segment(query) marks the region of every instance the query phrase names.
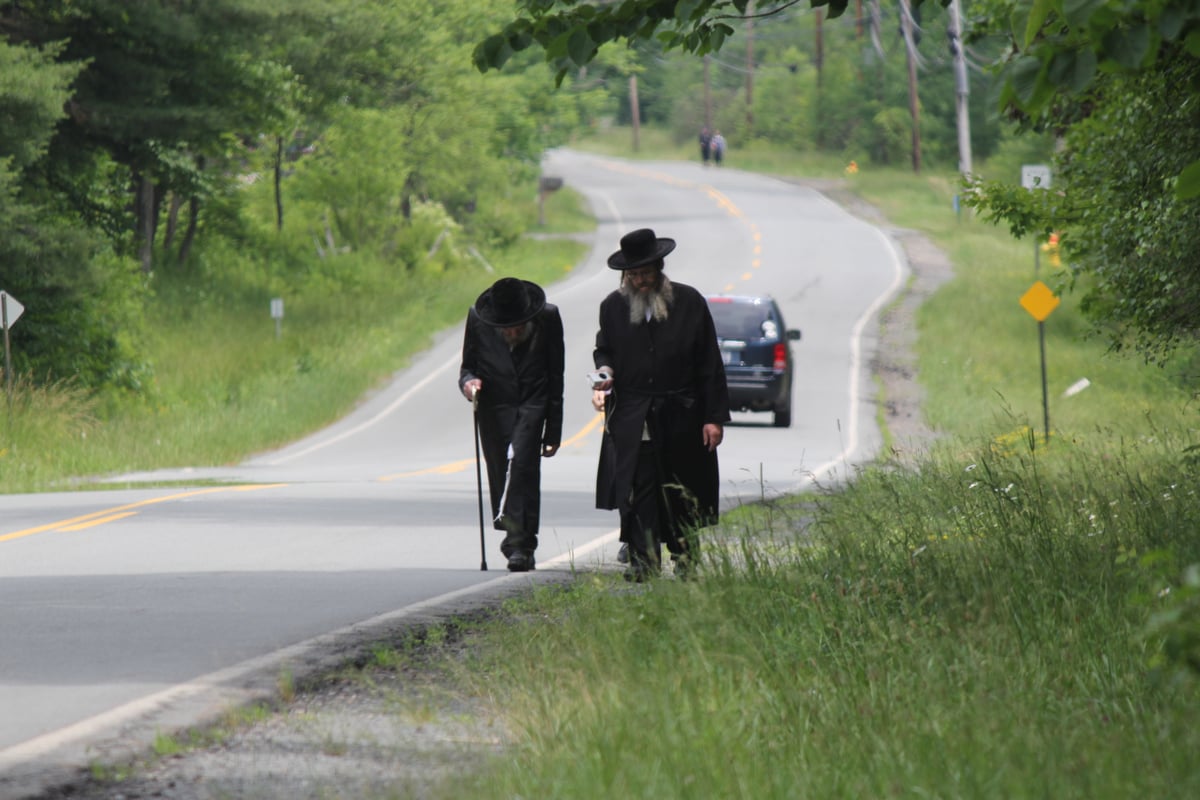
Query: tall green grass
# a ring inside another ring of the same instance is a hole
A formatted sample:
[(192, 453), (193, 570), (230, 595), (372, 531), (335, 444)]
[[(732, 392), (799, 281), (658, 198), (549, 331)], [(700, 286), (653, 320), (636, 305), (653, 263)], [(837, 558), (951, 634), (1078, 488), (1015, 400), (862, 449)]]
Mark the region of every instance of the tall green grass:
[(1000, 450), (985, 441), (968, 458), (932, 457), (912, 471), (868, 469), (838, 492), (743, 510), (706, 534), (707, 556), (697, 581), (662, 580), (639, 588), (601, 575), (512, 606), (504, 622), (489, 629), (489, 648), (464, 672), (467, 683), (493, 700), (509, 723), (511, 749), (483, 772), (447, 787), (445, 797), (829, 798), (833, 797), (1058, 798), (1194, 797), (1200, 790), (1197, 683), (1157, 662), (1158, 644), (1145, 628), (1172, 579), (1136, 554), (1170, 551), (1176, 563), (1200, 560), (1195, 475), (1170, 466), (1179, 441), (1117, 445), (1111, 452), (1080, 451), (1047, 471), (1029, 446)]

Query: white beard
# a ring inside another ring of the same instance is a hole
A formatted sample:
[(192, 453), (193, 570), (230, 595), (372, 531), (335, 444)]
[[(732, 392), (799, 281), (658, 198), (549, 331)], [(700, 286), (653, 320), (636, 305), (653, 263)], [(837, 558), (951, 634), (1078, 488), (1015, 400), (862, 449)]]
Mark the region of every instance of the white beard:
[(496, 328), (497, 334), (504, 340), (510, 351), (514, 349), (529, 339), (533, 332), (533, 322), (528, 322), (523, 325), (520, 333), (515, 338), (509, 339), (500, 328)]
[(668, 318), (670, 306), (673, 302), (673, 288), (667, 276), (663, 274), (658, 288), (645, 294), (636, 291), (623, 283), (619, 290), (629, 303), (631, 324), (636, 326), (647, 322), (649, 317), (661, 323)]

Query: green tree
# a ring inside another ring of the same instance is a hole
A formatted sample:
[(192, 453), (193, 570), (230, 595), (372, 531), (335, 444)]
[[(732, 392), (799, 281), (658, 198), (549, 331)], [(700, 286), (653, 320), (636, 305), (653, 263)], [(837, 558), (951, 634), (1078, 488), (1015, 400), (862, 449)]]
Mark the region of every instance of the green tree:
[(81, 70), (80, 65), (56, 63), (62, 47), (50, 45), (42, 49), (0, 42), (0, 119), (5, 119), (5, 135), (0, 143), (0, 287), (25, 304), (26, 313), (10, 333), (15, 370), (47, 379), (78, 378), (88, 385), (136, 383), (143, 368), (136, 363), (132, 342), (140, 333), (137, 302), (130, 302), (139, 290), (130, 265), (109, 253), (103, 239), (78, 218), (56, 212), (41, 193), (25, 189), (25, 176), (44, 156), (71, 94), (71, 85)]
[(1027, 130), (1053, 132), (1061, 143), (1056, 160), (1054, 192), (1027, 192), (1001, 182), (977, 183), (967, 200), (994, 220), (1005, 222), (1016, 235), (1043, 235), (1058, 229), (1072, 280), (1084, 290), (1084, 307), (1117, 348), (1132, 344), (1150, 359), (1164, 360), (1183, 342), (1194, 342), (1199, 332), (1200, 278), (1195, 258), (1200, 242), (1200, 86), (1200, 9), (1189, 3), (1153, 1), (1114, 5), (1096, 2), (1076, 4), (1005, 2), (987, 4), (984, 20), (994, 28), (1002, 24), (1012, 38), (1014, 56), (1001, 66), (1003, 108)]
[[(574, 68), (586, 65), (596, 57), (602, 45), (624, 39), (631, 42), (656, 38), (667, 48), (700, 55), (719, 51), (727, 38), (735, 32), (733, 25), (744, 18), (751, 0), (625, 0), (619, 3), (585, 2), (569, 0), (517, 0), (517, 16), (500, 30), (478, 43), (473, 56), (476, 65), (481, 71), (501, 67), (515, 54), (537, 44), (544, 52), (546, 60), (555, 66), (559, 82)], [(772, 16), (799, 4), (802, 0), (783, 0), (779, 2), (758, 2), (753, 13), (760, 17)], [(849, 0), (807, 0), (807, 6), (827, 8), (829, 17), (841, 16)]]
[(24, 365), (40, 376), (78, 376), (90, 384), (136, 383), (139, 314), (167, 274), (196, 288), (196, 297), (214, 297), (217, 283), (243, 285), (252, 274), (316, 273), (334, 289), (356, 283), (354, 259), (314, 262), (313, 236), (327, 255), (351, 246), (359, 267), (384, 273), (394, 260), (411, 267), (422, 261), (442, 232), (478, 243), (510, 243), (522, 230), (514, 198), (528, 199), (544, 148), (560, 142), (608, 100), (601, 87), (555, 92), (544, 65), (531, 59), (486, 76), (472, 67), (469, 50), (506, 12), (506, 0), (434, 5), (413, 0), (48, 0), (0, 3), (0, 112), (6, 113), (6, 135), (0, 149), (0, 232), (13, 232), (0, 245), (5, 288), (21, 299), (47, 297), (35, 320), (22, 319)]
[[(39, 45), (61, 43), (61, 61), (82, 66), (67, 108), (69, 113), (53, 142), (53, 157), (46, 164), (48, 179), (80, 211), (109, 213), (108, 230), (127, 229), (124, 245), (136, 249), (145, 272), (152, 268), (152, 249), (163, 200), (171, 190), (194, 199), (220, 179), (205, 172), (221, 165), (230, 154), (235, 132), (252, 130), (275, 113), (270, 101), (277, 74), (256, 68), (256, 32), (268, 25), (273, 15), (263, 0), (197, 0), (167, 3), (159, 0), (47, 0), (38, 4), (8, 3), (2, 11), (11, 40)], [(98, 208), (92, 201), (97, 164), (106, 160), (121, 168), (110, 176), (125, 185), (133, 214), (125, 213), (124, 204)]]

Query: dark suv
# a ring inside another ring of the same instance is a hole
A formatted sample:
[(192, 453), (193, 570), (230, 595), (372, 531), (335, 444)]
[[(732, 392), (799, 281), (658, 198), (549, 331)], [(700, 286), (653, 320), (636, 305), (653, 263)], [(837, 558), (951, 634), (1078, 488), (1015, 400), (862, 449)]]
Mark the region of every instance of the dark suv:
[(789, 342), (802, 338), (799, 330), (786, 328), (778, 304), (769, 296), (741, 296), (719, 295), (707, 297), (725, 367), (732, 410), (773, 411), (775, 427), (789, 427), (791, 422), (793, 363)]

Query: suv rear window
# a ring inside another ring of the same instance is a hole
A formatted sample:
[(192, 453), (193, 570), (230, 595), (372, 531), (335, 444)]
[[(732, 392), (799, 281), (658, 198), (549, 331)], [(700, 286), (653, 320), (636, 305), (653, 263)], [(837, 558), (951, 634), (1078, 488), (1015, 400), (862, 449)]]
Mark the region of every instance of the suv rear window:
[(738, 302), (710, 302), (709, 306), (718, 336), (725, 339), (779, 339), (779, 327), (776, 321), (772, 318), (770, 306), (766, 303)]

